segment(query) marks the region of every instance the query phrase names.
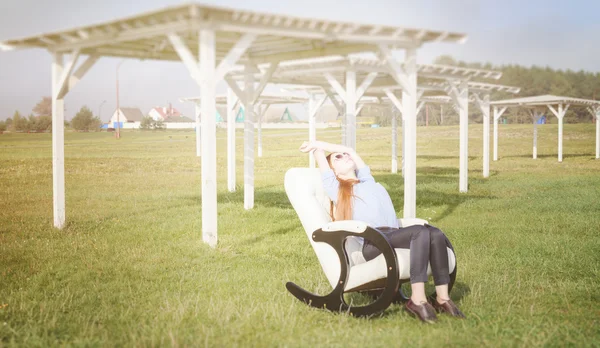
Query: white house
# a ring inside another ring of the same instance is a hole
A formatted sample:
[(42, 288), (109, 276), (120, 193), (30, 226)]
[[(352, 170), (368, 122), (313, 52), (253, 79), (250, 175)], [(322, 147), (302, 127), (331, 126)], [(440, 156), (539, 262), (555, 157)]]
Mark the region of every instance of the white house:
[(148, 116), (150, 116), (153, 120), (157, 121), (161, 120), (164, 121), (168, 118), (175, 118), (183, 116), (178, 110), (169, 105), (169, 107), (162, 107), (158, 106), (153, 108), (148, 112)]
[(139, 128), (141, 122), (144, 116), (139, 108), (130, 108), (122, 107), (118, 110), (115, 110), (109, 122), (108, 128), (117, 128), (117, 122), (119, 122), (119, 128)]

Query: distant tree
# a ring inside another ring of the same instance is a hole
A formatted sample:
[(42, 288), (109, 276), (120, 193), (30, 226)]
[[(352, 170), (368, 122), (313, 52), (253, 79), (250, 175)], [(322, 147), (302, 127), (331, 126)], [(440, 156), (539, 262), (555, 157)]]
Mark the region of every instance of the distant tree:
[(43, 97), (41, 101), (36, 104), (32, 111), (37, 116), (52, 116), (52, 101), (50, 97), (46, 96), (47, 97)]
[(67, 120), (64, 120), (64, 127), (66, 128), (70, 128), (71, 126), (71, 122)]
[(11, 119), (10, 117), (6, 119), (5, 122), (5, 123), (8, 129), (11, 126), (13, 121), (12, 118)]
[(457, 66), (458, 64), (458, 62), (452, 57), (448, 55), (443, 55), (436, 58), (433, 63), (435, 64), (442, 65), (446, 65)]
[(101, 121), (98, 117), (94, 117), (92, 111), (84, 105), (71, 121), (71, 125), (73, 129), (80, 131), (88, 131), (92, 130), (94, 131), (98, 130), (101, 125)]
[(12, 123), (12, 127), (14, 131), (18, 131), (20, 132), (27, 131), (28, 127), (28, 120), (24, 117), (17, 111), (16, 110), (14, 116), (13, 114)]
[(154, 129), (159, 130), (164, 130), (166, 129), (166, 125), (164, 124), (163, 120), (159, 119), (159, 120), (155, 122)]
[(35, 128), (31, 129), (40, 132), (51, 131), (52, 129), (52, 120), (51, 116), (37, 116), (35, 124)]
[(7, 127), (6, 122), (4, 121), (0, 121), (0, 134), (5, 131), (6, 131)]
[(150, 130), (154, 129), (155, 125), (155, 122), (153, 118), (149, 116), (145, 116), (140, 123), (140, 129), (143, 130)]

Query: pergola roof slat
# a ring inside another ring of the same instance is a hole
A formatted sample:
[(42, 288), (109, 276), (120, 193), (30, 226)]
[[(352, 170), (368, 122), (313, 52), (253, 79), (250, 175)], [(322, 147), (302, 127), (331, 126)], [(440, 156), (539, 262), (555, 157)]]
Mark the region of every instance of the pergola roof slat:
[[(163, 48), (164, 54), (158, 56), (154, 53), (149, 54), (144, 46), (135, 46), (137, 41), (152, 41), (152, 46), (160, 47), (167, 33), (176, 33), (184, 38), (188, 35), (195, 35), (199, 29), (206, 27), (217, 31), (217, 47), (225, 43), (231, 43), (243, 33), (253, 33), (259, 35), (256, 41), (248, 50), (250, 59), (255, 51), (259, 56), (258, 63), (337, 54), (346, 54), (374, 50), (377, 43), (387, 43), (393, 48), (416, 47), (428, 41), (463, 42), (466, 38), (465, 34), (432, 31), (423, 29), (402, 28), (391, 26), (359, 24), (263, 13), (195, 4), (188, 4), (82, 27), (18, 39), (0, 42), (0, 49), (5, 50), (29, 48), (43, 48), (55, 52), (69, 52), (78, 48), (82, 52), (92, 52), (119, 57), (141, 57), (153, 59), (179, 60), (170, 44)], [(130, 47), (126, 52), (115, 50), (113, 45), (125, 42)], [(268, 42), (273, 42), (273, 49), (269, 51)], [(287, 42), (286, 46), (281, 46), (280, 42)]]
[(523, 107), (532, 106), (541, 106), (562, 104), (566, 104), (588, 106), (600, 106), (600, 101), (569, 97), (562, 96), (546, 95), (542, 95), (540, 96), (536, 96), (519, 98), (502, 100), (491, 102), (491, 105), (500, 106), (525, 106)]

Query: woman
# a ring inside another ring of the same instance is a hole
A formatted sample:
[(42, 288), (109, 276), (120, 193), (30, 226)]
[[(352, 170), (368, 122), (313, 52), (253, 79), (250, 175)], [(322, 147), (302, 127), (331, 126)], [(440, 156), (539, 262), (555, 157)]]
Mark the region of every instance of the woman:
[[(447, 249), (448, 241), (445, 235), (438, 229), (429, 225), (416, 225), (403, 228), (399, 228), (394, 207), (390, 197), (384, 187), (375, 182), (369, 168), (354, 150), (344, 146), (317, 141), (303, 143), (299, 150), (303, 152), (313, 152), (321, 172), (325, 191), (336, 208), (334, 213), (333, 204), (330, 213), (333, 220), (360, 220), (384, 233), (393, 248), (410, 248), (410, 275), (412, 294), (405, 307), (408, 311), (425, 322), (431, 323), (437, 320), (435, 311), (447, 313), (458, 318), (464, 318), (463, 314), (448, 296), (448, 285), (450, 280)], [(431, 304), (426, 301), (425, 284), (428, 280), (427, 273), (428, 263), (430, 263), (434, 279), (437, 297)], [(363, 244), (362, 252), (367, 262), (382, 253), (370, 243), (359, 238)], [(325, 151), (331, 152), (326, 158)]]

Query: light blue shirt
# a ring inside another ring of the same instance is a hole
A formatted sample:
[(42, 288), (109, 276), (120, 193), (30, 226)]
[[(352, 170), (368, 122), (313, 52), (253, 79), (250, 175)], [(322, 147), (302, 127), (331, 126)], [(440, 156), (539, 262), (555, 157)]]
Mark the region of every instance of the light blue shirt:
[[(390, 197), (387, 191), (381, 184), (377, 183), (371, 174), (369, 166), (366, 166), (356, 171), (357, 178), (360, 182), (353, 186), (354, 199), (353, 200), (353, 220), (363, 221), (372, 227), (378, 227), (385, 226), (398, 228), (399, 227), (394, 207)], [(332, 169), (322, 173), (322, 177), (324, 188), (326, 193), (333, 202), (337, 203), (339, 187), (339, 183)]]

